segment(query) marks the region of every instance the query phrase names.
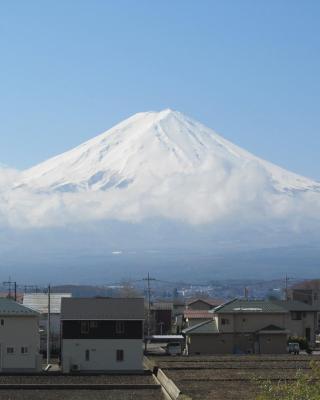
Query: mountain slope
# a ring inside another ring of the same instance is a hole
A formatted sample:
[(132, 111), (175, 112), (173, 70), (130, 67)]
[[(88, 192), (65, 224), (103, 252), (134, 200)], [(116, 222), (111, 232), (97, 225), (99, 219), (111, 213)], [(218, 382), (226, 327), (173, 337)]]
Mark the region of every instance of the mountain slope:
[(136, 114), (96, 137), (67, 152), (52, 158), (24, 172), (20, 181), (16, 183), (15, 188), (27, 188), (41, 192), (75, 192), (119, 190), (129, 188), (138, 192), (146, 192), (169, 179), (179, 176), (185, 177), (196, 173), (201, 175), (209, 172), (220, 175), (222, 180), (228, 177), (231, 173), (249, 165), (257, 169), (258, 173), (270, 181), (275, 191), (282, 192), (309, 191), (320, 191), (319, 183), (292, 173), (258, 158), (226, 140), (207, 127), (176, 111), (166, 110), (159, 112), (148, 112)]

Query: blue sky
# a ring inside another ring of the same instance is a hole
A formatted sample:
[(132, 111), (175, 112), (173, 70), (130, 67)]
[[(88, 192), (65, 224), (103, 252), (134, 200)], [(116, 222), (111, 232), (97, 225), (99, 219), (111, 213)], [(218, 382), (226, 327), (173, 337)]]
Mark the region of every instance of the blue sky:
[(1, 0), (0, 8), (0, 162), (19, 168), (26, 168), (68, 149), (101, 132), (137, 111), (160, 110), (169, 107), (183, 112), (201, 121), (235, 143), (260, 156), (298, 173), (320, 180), (320, 2), (316, 0), (207, 0), (163, 0), (159, 1), (129, 0), (67, 0), (47, 1)]

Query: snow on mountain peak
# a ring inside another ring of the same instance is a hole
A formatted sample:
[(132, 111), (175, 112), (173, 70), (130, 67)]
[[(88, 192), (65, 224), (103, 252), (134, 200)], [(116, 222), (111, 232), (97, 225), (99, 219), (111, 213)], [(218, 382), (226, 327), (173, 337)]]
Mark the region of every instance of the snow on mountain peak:
[(241, 168), (249, 163), (255, 165), (266, 173), (274, 183), (276, 190), (282, 191), (315, 189), (319, 191), (319, 185), (311, 180), (292, 173), (258, 158), (226, 140), (207, 127), (177, 111), (166, 109), (159, 112), (146, 112), (138, 113), (121, 122), (105, 132), (71, 150), (50, 159), (24, 172), (21, 180), (15, 187), (26, 187), (46, 192), (55, 191), (70, 192), (98, 190), (121, 189), (136, 186), (137, 190), (147, 190), (165, 180), (178, 175), (185, 176), (198, 172), (211, 170), (212, 174), (228, 175), (231, 171)]

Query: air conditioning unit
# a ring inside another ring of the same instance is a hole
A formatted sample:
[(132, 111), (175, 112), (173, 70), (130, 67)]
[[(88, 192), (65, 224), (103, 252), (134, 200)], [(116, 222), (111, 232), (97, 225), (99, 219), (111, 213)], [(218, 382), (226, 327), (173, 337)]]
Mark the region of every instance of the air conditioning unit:
[(71, 371), (76, 372), (76, 371), (80, 371), (80, 365), (78, 364), (72, 364), (71, 367)]

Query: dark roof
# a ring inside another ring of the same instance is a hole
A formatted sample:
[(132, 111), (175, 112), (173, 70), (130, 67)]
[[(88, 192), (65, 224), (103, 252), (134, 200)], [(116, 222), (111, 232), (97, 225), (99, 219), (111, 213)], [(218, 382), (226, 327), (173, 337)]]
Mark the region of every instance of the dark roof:
[(319, 311), (317, 306), (313, 306), (300, 301), (294, 300), (272, 300), (273, 303), (278, 305), (278, 306), (282, 307), (288, 311), (299, 311), (312, 312)]
[(259, 330), (260, 331), (285, 331), (285, 329), (275, 325), (270, 324), (272, 325), (269, 325)]
[(273, 325), (269, 325), (263, 328), (258, 330), (256, 333), (261, 334), (277, 334), (277, 335), (281, 334), (285, 335), (289, 334), (289, 331), (287, 329), (279, 327), (280, 326)]
[(206, 334), (219, 333), (219, 331), (215, 320), (211, 319), (212, 320), (205, 321), (201, 323), (192, 326), (183, 330), (182, 332), (184, 335), (201, 334)]
[(11, 299), (4, 298), (0, 298), (0, 315), (3, 316), (39, 316), (39, 313), (38, 313), (34, 310), (19, 303)]
[(285, 308), (275, 302), (268, 301), (264, 300), (251, 300), (239, 299), (235, 299), (215, 308), (214, 311), (216, 313), (284, 313), (289, 312)]
[(194, 298), (187, 301), (187, 305), (190, 305), (197, 302), (202, 302), (211, 306), (217, 306), (225, 302), (225, 300), (212, 298)]
[(144, 320), (144, 298), (62, 298), (61, 305), (61, 319), (73, 320), (90, 319), (121, 320)]

